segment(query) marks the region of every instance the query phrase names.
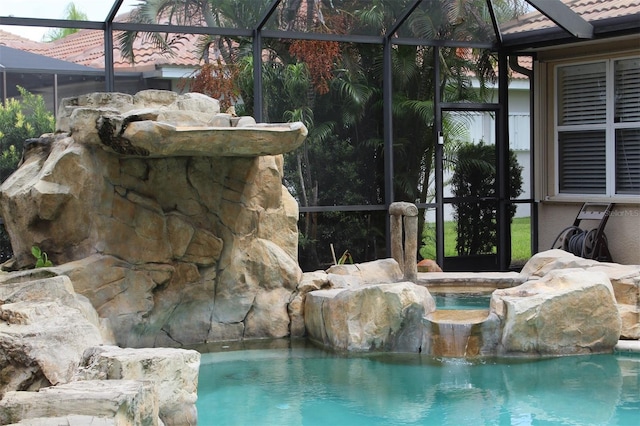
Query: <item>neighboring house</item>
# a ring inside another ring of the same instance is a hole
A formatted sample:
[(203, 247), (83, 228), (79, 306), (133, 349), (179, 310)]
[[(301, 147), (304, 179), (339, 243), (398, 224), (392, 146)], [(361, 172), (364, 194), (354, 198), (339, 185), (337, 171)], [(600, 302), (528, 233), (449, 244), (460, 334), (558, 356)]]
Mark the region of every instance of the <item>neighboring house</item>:
[[(103, 91), (105, 86), (104, 81), (105, 55), (104, 32), (94, 30), (81, 30), (69, 36), (50, 42), (36, 42), (0, 29), (0, 45), (37, 55), (44, 61), (50, 58), (59, 60), (59, 64), (66, 62), (68, 66), (58, 66), (59, 69), (46, 71), (40, 69), (36, 60), (33, 64), (33, 69), (25, 71), (24, 67), (16, 68), (6, 66), (0, 70), (11, 76), (11, 84), (6, 85), (4, 97), (16, 96), (15, 83), (23, 86), (33, 93), (42, 94), (49, 107), (55, 111), (58, 101), (62, 98), (88, 92)], [(174, 40), (177, 47), (173, 55), (163, 55), (150, 43), (137, 38), (134, 46), (135, 64), (123, 57), (116, 41), (113, 48), (114, 55), (115, 91), (132, 94), (145, 89), (158, 89), (178, 91), (181, 80), (191, 75), (201, 65), (200, 52), (196, 45), (197, 35), (175, 35)], [(86, 74), (91, 77), (83, 80), (67, 78), (66, 68), (73, 68), (74, 65), (97, 70), (100, 75), (96, 77), (91, 73)], [(39, 78), (44, 83), (39, 85), (33, 83)], [(54, 81), (53, 75), (64, 76)], [(0, 51), (0, 66), (3, 62), (3, 57)], [(126, 14), (115, 19), (118, 20), (126, 18)], [(215, 52), (210, 52), (210, 57), (215, 57)], [(34, 79), (34, 74), (42, 75)]]
[[(640, 264), (640, 39), (637, 31), (640, 26), (640, 0), (571, 0), (564, 3), (592, 25), (596, 37), (558, 44), (550, 40), (547, 47), (540, 44), (527, 50), (535, 53), (534, 70), (534, 173), (536, 177), (534, 198), (538, 201), (539, 251), (549, 248), (558, 234), (566, 227), (572, 224), (583, 202), (616, 203), (605, 229), (612, 258), (616, 262), (628, 264)], [(549, 37), (555, 32), (554, 24), (536, 12), (519, 19), (505, 34), (527, 31), (529, 39)], [(635, 31), (619, 32), (615, 38), (606, 38), (606, 32), (630, 25), (635, 27)], [(598, 221), (581, 222), (586, 226)]]

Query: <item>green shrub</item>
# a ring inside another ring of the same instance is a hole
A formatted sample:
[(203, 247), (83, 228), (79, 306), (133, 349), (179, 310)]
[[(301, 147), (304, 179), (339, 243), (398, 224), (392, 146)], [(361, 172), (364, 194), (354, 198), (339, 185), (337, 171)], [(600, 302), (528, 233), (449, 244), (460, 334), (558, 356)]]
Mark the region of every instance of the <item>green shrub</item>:
[[(45, 133), (53, 132), (55, 127), (55, 120), (53, 114), (47, 110), (44, 100), (41, 95), (34, 95), (22, 87), (16, 86), (20, 94), (20, 99), (10, 98), (4, 105), (0, 103), (0, 182), (2, 182), (16, 170), (22, 156), (24, 142), (28, 139), (38, 137)], [(4, 227), (0, 225), (0, 262), (8, 260), (13, 254), (9, 238)]]
[[(496, 220), (496, 201), (483, 201), (496, 196), (495, 146), (481, 143), (477, 144), (465, 144), (458, 149), (456, 162), (451, 184), (454, 197), (472, 199), (468, 202), (462, 202), (454, 205), (454, 218), (457, 224), (456, 250), (459, 256), (495, 253), (495, 249), (497, 245)], [(517, 198), (522, 192), (522, 167), (518, 165), (515, 153), (510, 150), (509, 165), (509, 195), (511, 199)], [(516, 206), (512, 204), (509, 208), (509, 220), (513, 220), (516, 210)]]
[(55, 127), (55, 120), (53, 114), (47, 110), (44, 100), (41, 95), (34, 95), (18, 85), (17, 87), (22, 99), (9, 98), (4, 106), (0, 104), (0, 182), (4, 180), (15, 171), (22, 155), (24, 141), (30, 138), (38, 137), (45, 133), (53, 132)]

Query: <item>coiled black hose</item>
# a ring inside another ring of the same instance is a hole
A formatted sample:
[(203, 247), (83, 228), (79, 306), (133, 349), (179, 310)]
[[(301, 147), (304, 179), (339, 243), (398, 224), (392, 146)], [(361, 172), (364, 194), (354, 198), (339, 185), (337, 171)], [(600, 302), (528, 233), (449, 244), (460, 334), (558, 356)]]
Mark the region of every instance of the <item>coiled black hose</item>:
[[(597, 229), (584, 230), (574, 225), (562, 230), (558, 235), (550, 248), (558, 248), (584, 258), (593, 259), (597, 243)], [(606, 245), (606, 235), (603, 234), (603, 239)]]

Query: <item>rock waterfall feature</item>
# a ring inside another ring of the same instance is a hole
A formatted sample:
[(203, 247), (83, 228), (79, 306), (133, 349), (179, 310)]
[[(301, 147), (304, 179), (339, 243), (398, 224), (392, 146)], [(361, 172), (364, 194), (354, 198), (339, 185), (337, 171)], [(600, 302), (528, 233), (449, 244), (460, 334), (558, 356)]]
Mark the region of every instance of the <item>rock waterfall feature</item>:
[(117, 345), (129, 347), (180, 347), (213, 341), (258, 337), (283, 337), (289, 334), (288, 302), (303, 274), (297, 263), (297, 204), (282, 184), (283, 153), (299, 147), (306, 135), (306, 128), (300, 123), (274, 125), (256, 124), (252, 118), (220, 113), (218, 101), (199, 94), (178, 95), (172, 92), (149, 90), (136, 94), (96, 93), (65, 100), (61, 106), (56, 133), (27, 142), (21, 167), (0, 186), (0, 209), (16, 255), (11, 266), (17, 270), (34, 264), (31, 247), (38, 246), (55, 263), (51, 273), (70, 277), (76, 292), (88, 298), (101, 316), (110, 320)]

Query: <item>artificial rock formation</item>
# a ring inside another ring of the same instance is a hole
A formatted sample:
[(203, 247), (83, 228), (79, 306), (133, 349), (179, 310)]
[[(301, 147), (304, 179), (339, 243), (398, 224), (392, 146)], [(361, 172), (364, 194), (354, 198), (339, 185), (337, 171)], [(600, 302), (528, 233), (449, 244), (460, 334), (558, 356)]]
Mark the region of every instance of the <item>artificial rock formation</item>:
[(622, 323), (620, 335), (624, 339), (640, 339), (640, 265), (626, 265), (602, 262), (583, 258), (559, 249), (553, 249), (534, 255), (523, 268), (522, 275), (528, 277), (529, 281), (543, 277), (553, 271), (569, 269), (576, 269), (591, 273), (604, 273), (612, 285), (615, 298)]
[(88, 300), (74, 291), (71, 280), (66, 276), (56, 276), (45, 268), (0, 274), (0, 425), (13, 423), (47, 425), (72, 424), (159, 424), (179, 426), (197, 424), (196, 402), (200, 354), (193, 350), (173, 348), (123, 349), (112, 345), (113, 337), (108, 322), (100, 319)]
[(52, 277), (48, 274), (13, 274), (0, 277), (0, 397), (7, 391), (35, 389), (45, 386), (67, 383), (71, 381), (87, 347), (101, 344), (109, 341), (110, 335), (100, 322), (97, 314), (86, 298), (75, 293), (68, 277)]
[(97, 347), (88, 348), (85, 352), (80, 367), (76, 376), (77, 380), (125, 380), (142, 381), (151, 383), (157, 400), (158, 408), (158, 415), (165, 425), (197, 425), (197, 413), (195, 405), (197, 398), (197, 390), (200, 361), (200, 355), (197, 351), (168, 348), (142, 348), (136, 349), (105, 345)]
[[(331, 267), (325, 277), (327, 284), (320, 284), (323, 289), (307, 293), (304, 303), (304, 322), (309, 338), (328, 348), (353, 352), (373, 351), (418, 352), (422, 345), (423, 334), (422, 320), (423, 316), (435, 310), (435, 303), (427, 289), (409, 282), (399, 282), (403, 275), (398, 263), (392, 259), (383, 260), (353, 265), (339, 265)], [(320, 279), (315, 272), (316, 280)]]
[(151, 90), (136, 94), (96, 93), (63, 101), (55, 133), (26, 143), (23, 164), (0, 187), (0, 209), (16, 255), (9, 268), (18, 269), (34, 265), (30, 247), (37, 244), (57, 266), (49, 269), (54, 275), (69, 276), (76, 291), (89, 299), (101, 317), (110, 319), (117, 345), (131, 347), (180, 346), (247, 337), (283, 337), (289, 334), (288, 304), (302, 275), (297, 262), (297, 204), (282, 184), (282, 153), (298, 147), (307, 133), (302, 124), (261, 125), (249, 118), (220, 114), (218, 102), (201, 94), (177, 95), (171, 92)]
[[(304, 274), (304, 322), (309, 338), (328, 348), (343, 351), (381, 351), (420, 352), (436, 356), (462, 357), (506, 355), (525, 356), (539, 355), (548, 356), (612, 352), (621, 334), (621, 311), (617, 303), (614, 279), (632, 281), (638, 277), (637, 267), (625, 268), (589, 261), (589, 269), (575, 268), (552, 268), (551, 264), (574, 265), (581, 263), (584, 259), (562, 259), (564, 251), (553, 251), (535, 254), (523, 270), (523, 274), (507, 273), (504, 277), (509, 287), (493, 291), (490, 310), (438, 311), (426, 286), (399, 281), (403, 275), (397, 262), (392, 259), (361, 264), (334, 266), (327, 271)], [(445, 280), (446, 273), (436, 274)], [(530, 280), (522, 283), (526, 273)]]
[(152, 384), (139, 381), (121, 380), (109, 380), (105, 381), (80, 381), (52, 387), (44, 388), (38, 392), (9, 392), (0, 402), (0, 424), (43, 425), (128, 425), (157, 426), (162, 424), (158, 415), (158, 405), (152, 389)]
[(621, 324), (612, 286), (607, 276), (601, 272), (588, 272), (578, 269), (563, 269), (551, 271), (539, 280), (529, 281), (515, 288), (498, 290), (493, 293), (491, 303), (491, 313), (497, 316), (501, 324), (501, 335), (497, 350), (501, 354), (521, 354), (562, 355), (610, 352), (619, 340)]

